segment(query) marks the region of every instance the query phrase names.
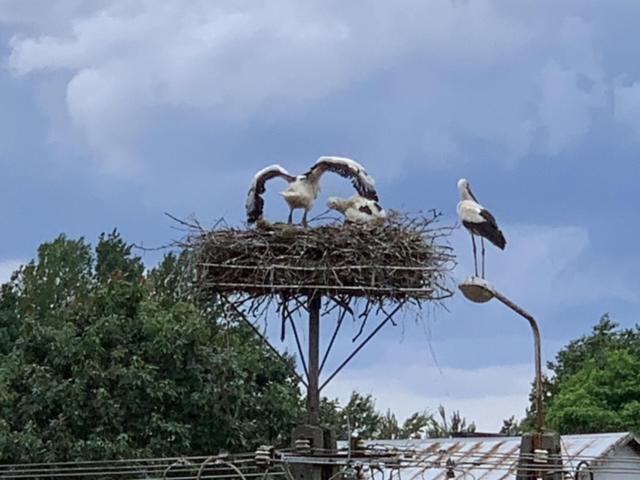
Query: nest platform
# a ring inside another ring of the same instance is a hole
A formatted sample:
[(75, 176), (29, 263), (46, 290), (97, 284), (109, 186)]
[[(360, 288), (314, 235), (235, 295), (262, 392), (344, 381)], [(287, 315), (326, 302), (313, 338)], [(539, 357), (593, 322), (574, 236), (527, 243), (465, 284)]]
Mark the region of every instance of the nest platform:
[(254, 297), (278, 295), (282, 298), (319, 295), (345, 299), (366, 298), (368, 302), (444, 300), (452, 295), (449, 275), (456, 261), (447, 240), (452, 228), (438, 226), (436, 213), (409, 216), (392, 211), (384, 226), (372, 228), (335, 221), (323, 225), (304, 228), (296, 225), (278, 224), (263, 224), (251, 229), (243, 229), (224, 226), (208, 230), (192, 231), (181, 246), (189, 253), (195, 276), (193, 281), (200, 295), (222, 294), (226, 296), (237, 294)]

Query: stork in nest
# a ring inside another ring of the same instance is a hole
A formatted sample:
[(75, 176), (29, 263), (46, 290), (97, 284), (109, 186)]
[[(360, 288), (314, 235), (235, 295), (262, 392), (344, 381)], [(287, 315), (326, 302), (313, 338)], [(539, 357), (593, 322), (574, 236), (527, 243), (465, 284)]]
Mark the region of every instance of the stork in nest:
[(357, 224), (364, 225), (379, 226), (383, 225), (386, 218), (386, 212), (377, 201), (363, 197), (359, 195), (346, 199), (335, 197), (330, 197), (327, 203), (327, 207), (343, 214), (347, 222)]
[(310, 170), (301, 175), (293, 176), (280, 165), (272, 165), (260, 171), (255, 175), (247, 197), (246, 206), (247, 220), (250, 224), (255, 223), (263, 218), (264, 208), (264, 200), (262, 196), (266, 190), (265, 185), (268, 180), (279, 177), (287, 181), (289, 185), (281, 194), (290, 208), (288, 219), (290, 225), (293, 221), (293, 211), (297, 209), (303, 209), (302, 225), (306, 227), (308, 213), (313, 207), (320, 192), (320, 181), (324, 173), (332, 172), (350, 180), (360, 197), (376, 202), (378, 198), (374, 181), (367, 173), (362, 165), (351, 159), (340, 157), (320, 157)]

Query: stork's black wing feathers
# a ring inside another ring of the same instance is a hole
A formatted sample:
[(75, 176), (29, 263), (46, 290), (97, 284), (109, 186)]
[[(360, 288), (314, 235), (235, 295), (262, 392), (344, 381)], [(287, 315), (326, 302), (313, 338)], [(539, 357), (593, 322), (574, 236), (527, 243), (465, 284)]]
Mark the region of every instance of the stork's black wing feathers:
[(262, 217), (264, 209), (264, 201), (261, 195), (255, 193), (252, 200), (247, 199), (247, 207), (246, 211), (247, 217), (247, 223), (252, 224), (259, 220)]
[(482, 209), (479, 213), (485, 221), (479, 223), (466, 221), (462, 222), (465, 227), (474, 234), (485, 238), (500, 249), (504, 249), (507, 242), (502, 232), (499, 228), (495, 219), (489, 211)]
[(378, 195), (374, 185), (373, 179), (369, 176), (363, 167), (358, 163), (350, 159), (338, 157), (321, 157), (311, 169), (304, 174), (307, 176), (319, 176), (327, 171), (331, 171), (345, 178), (350, 179), (352, 184), (360, 196), (370, 200), (379, 201)]
[(488, 210), (484, 209), (480, 210), (480, 215), (493, 226), (493, 227), (498, 228), (497, 222), (495, 218)]
[(256, 183), (255, 181), (256, 189), (256, 193), (261, 194), (265, 193), (266, 189), (265, 185), (267, 181), (276, 177), (282, 177), (289, 182), (294, 181), (295, 177), (283, 172), (283, 171), (276, 168), (265, 170), (263, 174), (256, 178)]
[(262, 197), (266, 190), (266, 182), (276, 177), (281, 177), (290, 182), (296, 178), (291, 175), (284, 169), (278, 165), (272, 165), (262, 170), (256, 174), (247, 196), (246, 205), (247, 223), (254, 223), (262, 217), (264, 208), (264, 200)]

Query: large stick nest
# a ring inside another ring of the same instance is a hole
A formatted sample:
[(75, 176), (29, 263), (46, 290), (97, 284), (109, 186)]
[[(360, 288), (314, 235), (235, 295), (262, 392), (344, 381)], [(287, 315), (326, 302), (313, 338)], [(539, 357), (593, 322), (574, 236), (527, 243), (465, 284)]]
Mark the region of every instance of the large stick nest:
[(216, 294), (249, 296), (253, 298), (276, 295), (283, 299), (318, 294), (344, 298), (366, 298), (368, 302), (380, 304), (389, 301), (404, 301), (442, 300), (452, 295), (450, 275), (455, 259), (447, 240), (452, 228), (437, 225), (438, 213), (409, 215), (391, 212), (384, 226), (372, 228), (335, 222), (308, 228), (283, 224), (264, 225), (253, 229), (241, 229), (222, 225), (211, 230), (193, 229), (181, 245), (189, 254), (195, 273), (195, 287), (199, 293), (207, 296)]

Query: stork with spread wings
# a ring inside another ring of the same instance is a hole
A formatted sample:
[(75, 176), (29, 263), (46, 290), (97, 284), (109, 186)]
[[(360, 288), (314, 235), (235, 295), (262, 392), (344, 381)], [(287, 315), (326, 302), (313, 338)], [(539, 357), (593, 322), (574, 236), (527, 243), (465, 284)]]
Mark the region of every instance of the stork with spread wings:
[(264, 210), (264, 200), (262, 196), (266, 190), (265, 185), (268, 180), (278, 177), (285, 179), (289, 185), (281, 194), (290, 208), (288, 219), (290, 225), (293, 221), (293, 210), (298, 209), (303, 209), (302, 225), (307, 227), (307, 219), (308, 213), (313, 207), (320, 192), (320, 181), (324, 173), (332, 172), (349, 179), (360, 196), (374, 201), (378, 200), (374, 181), (367, 173), (363, 166), (351, 159), (340, 157), (320, 157), (314, 165), (305, 173), (301, 175), (293, 176), (278, 164), (267, 167), (256, 174), (248, 194), (246, 205), (247, 219), (248, 223), (254, 223), (263, 218)]

